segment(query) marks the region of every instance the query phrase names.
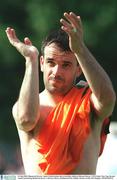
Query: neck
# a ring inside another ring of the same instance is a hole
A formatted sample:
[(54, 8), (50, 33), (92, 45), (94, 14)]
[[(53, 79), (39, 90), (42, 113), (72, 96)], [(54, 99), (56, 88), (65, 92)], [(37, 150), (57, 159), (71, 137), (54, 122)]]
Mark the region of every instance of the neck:
[(48, 98), (53, 106), (55, 106), (63, 99), (64, 95), (62, 95), (55, 93), (53, 93), (49, 92), (46, 88), (44, 91), (45, 96), (48, 97)]

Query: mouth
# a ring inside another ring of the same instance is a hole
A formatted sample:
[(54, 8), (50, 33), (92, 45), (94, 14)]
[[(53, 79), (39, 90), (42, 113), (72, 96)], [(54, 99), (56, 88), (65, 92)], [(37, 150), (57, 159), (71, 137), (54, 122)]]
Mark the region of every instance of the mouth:
[(62, 77), (58, 76), (54, 77), (52, 75), (49, 79), (50, 81), (55, 82), (60, 82), (58, 83), (64, 82), (64, 79)]

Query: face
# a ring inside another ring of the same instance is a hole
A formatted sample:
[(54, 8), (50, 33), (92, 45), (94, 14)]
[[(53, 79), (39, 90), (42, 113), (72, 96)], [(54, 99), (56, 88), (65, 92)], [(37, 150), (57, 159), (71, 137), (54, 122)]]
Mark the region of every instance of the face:
[(75, 80), (79, 73), (79, 66), (77, 65), (77, 61), (75, 55), (71, 52), (67, 52), (61, 51), (61, 49), (54, 43), (53, 43), (48, 46), (45, 47), (44, 54), (44, 56), (45, 57), (41, 56), (40, 61), (41, 65), (41, 69), (43, 73), (44, 82), (45, 86), (45, 89), (49, 91), (51, 94), (64, 95), (72, 88)]

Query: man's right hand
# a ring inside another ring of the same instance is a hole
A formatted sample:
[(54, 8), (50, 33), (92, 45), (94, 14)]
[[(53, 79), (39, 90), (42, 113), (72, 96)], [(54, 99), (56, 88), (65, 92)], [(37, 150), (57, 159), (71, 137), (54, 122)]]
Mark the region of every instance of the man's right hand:
[(28, 58), (32, 60), (37, 60), (38, 58), (39, 53), (36, 47), (33, 46), (32, 43), (29, 38), (25, 37), (27, 38), (24, 38), (24, 43), (19, 40), (16, 35), (15, 30), (9, 27), (6, 29), (6, 33), (9, 41), (21, 54), (22, 55), (25, 57), (26, 60)]

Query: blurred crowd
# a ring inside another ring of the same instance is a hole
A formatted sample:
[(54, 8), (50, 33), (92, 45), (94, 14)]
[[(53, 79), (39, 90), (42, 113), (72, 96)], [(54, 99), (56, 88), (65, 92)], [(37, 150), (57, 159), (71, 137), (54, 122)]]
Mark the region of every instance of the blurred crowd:
[(117, 122), (111, 122), (110, 127), (110, 132), (107, 137), (107, 140), (105, 145), (104, 150), (101, 156), (99, 157), (97, 167), (97, 175), (108, 175), (117, 176)]
[(22, 161), (21, 154), (19, 146), (11, 145), (0, 143), (0, 174), (24, 174), (24, 171)]

